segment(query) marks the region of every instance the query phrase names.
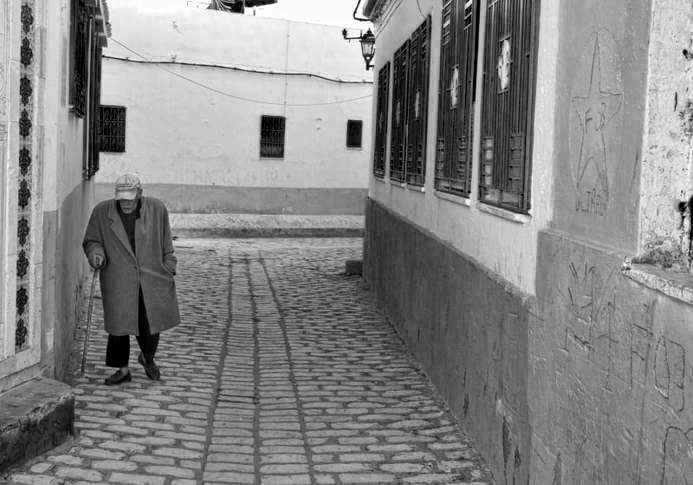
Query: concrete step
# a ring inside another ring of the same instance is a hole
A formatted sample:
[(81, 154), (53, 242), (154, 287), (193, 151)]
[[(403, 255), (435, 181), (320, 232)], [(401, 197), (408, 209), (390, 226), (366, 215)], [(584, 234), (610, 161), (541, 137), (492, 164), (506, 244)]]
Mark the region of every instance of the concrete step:
[(0, 395), (0, 473), (12, 465), (25, 461), (59, 445), (74, 434), (75, 395), (71, 387), (63, 383), (48, 378), (37, 378), (16, 387)]
[(362, 237), (364, 233), (365, 216), (343, 215), (301, 215), (289, 214), (285, 215), (265, 214), (213, 214), (171, 213), (170, 218), (173, 236), (183, 238), (197, 237), (202, 238), (251, 238), (274, 237)]

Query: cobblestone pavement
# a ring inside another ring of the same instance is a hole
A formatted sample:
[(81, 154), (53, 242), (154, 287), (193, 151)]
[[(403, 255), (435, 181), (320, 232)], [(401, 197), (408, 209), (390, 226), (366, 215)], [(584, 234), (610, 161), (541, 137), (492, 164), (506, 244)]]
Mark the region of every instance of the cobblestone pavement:
[(287, 485), (326, 484), (491, 483), (478, 454), (473, 450), (374, 303), (358, 278), (342, 275), (345, 260), (361, 258), (361, 239), (225, 240), (188, 240), (176, 241), (179, 264), (177, 282), (183, 325), (163, 334), (158, 359), (162, 372), (162, 381), (149, 381), (136, 361), (137, 345), (132, 342), (132, 382), (111, 389), (101, 382), (110, 371), (102, 364), (106, 339), (99, 300), (96, 304), (86, 376), (71, 379), (77, 394), (76, 439), (11, 472), (5, 479), (16, 484), (85, 484), (102, 483), (162, 485), (219, 484)]

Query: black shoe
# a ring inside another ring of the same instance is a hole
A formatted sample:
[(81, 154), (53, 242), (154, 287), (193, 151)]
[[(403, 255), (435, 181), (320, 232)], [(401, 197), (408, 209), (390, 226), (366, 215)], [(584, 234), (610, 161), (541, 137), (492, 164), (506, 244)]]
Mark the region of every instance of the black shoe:
[(143, 367), (148, 378), (152, 380), (160, 380), (160, 371), (158, 367), (152, 359), (152, 363), (147, 363), (144, 356), (141, 352), (138, 357), (138, 361)]
[(110, 386), (117, 385), (126, 382), (130, 382), (132, 379), (130, 372), (124, 373), (120, 370), (119, 370), (109, 377), (105, 379), (104, 384)]

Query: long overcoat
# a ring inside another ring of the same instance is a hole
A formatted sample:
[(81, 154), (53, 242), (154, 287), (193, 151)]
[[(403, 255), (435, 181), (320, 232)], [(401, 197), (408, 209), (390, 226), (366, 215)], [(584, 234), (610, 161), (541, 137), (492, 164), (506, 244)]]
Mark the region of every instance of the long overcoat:
[(140, 215), (135, 224), (135, 255), (131, 247), (114, 199), (101, 202), (93, 210), (85, 232), (83, 247), (88, 258), (93, 252), (99, 252), (105, 257), (106, 266), (99, 271), (104, 314), (105, 330), (112, 335), (138, 335), (138, 293), (141, 288), (150, 328), (153, 334), (172, 328), (180, 323), (180, 318), (174, 279), (177, 262), (174, 251), (167, 209), (161, 201), (150, 197), (142, 197)]

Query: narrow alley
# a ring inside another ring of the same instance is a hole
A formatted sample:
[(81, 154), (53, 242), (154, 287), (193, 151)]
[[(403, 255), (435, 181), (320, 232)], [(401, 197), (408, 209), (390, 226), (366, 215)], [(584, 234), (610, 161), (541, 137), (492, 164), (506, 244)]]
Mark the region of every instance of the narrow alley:
[(101, 304), (97, 294), (85, 377), (78, 376), (84, 321), (74, 346), (71, 382), (77, 395), (74, 440), (11, 471), (2, 483), (47, 485), (96, 483), (174, 485), (226, 483), (265, 485), (431, 483), (483, 484), (492, 482), (488, 471), (389, 324), (360, 278), (343, 275), (345, 260), (361, 258), (362, 239), (285, 239), (239, 240), (180, 239), (175, 243), (180, 267), (176, 281), (183, 323), (173, 331), (164, 333), (159, 354), (162, 380), (150, 381), (136, 362), (137, 346), (131, 348), (132, 382), (113, 388), (102, 385), (108, 370), (103, 364), (106, 339), (102, 324)]

